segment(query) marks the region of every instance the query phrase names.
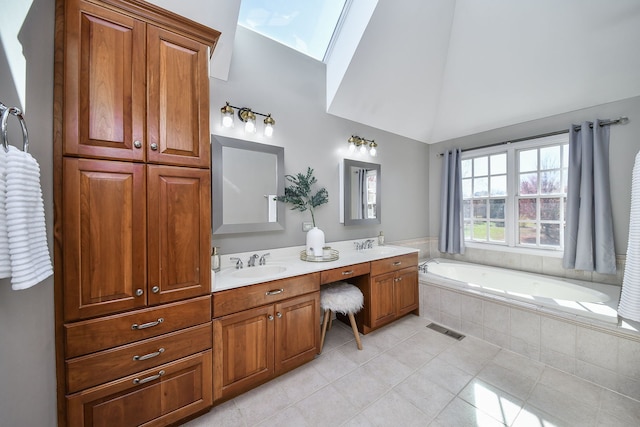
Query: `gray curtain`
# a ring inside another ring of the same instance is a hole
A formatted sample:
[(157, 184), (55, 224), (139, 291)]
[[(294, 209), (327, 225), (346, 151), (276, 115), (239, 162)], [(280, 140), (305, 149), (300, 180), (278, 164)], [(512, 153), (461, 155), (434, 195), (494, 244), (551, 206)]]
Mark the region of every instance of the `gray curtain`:
[(461, 149), (454, 149), (445, 151), (443, 158), (441, 188), (439, 250), (440, 252), (454, 254), (464, 254), (464, 242), (462, 204)]
[(609, 126), (600, 126), (600, 120), (593, 123), (585, 122), (577, 129), (573, 124), (570, 128), (568, 182), (565, 241), (563, 268), (597, 272), (604, 274), (616, 274), (616, 266), (609, 175)]

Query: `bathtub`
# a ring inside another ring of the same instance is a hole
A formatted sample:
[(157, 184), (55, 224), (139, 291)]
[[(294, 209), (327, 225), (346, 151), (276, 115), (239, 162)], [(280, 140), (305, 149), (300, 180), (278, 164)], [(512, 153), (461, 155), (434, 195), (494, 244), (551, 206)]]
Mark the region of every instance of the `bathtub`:
[(618, 286), (556, 278), (501, 268), (441, 259), (436, 259), (421, 265), (420, 280), (426, 282), (467, 292), (503, 302), (510, 303), (531, 309), (592, 319), (609, 323), (617, 323), (617, 308), (620, 291)]

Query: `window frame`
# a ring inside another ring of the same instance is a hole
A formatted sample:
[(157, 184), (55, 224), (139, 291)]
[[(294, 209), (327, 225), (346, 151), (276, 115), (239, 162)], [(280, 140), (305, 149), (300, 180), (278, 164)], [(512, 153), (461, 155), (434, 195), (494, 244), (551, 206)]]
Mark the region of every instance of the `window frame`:
[[(536, 210), (537, 214), (535, 222), (538, 226), (542, 223), (560, 223), (559, 246), (545, 245), (540, 245), (538, 239), (535, 245), (523, 244), (519, 243), (519, 225), (521, 221), (517, 216), (518, 209), (517, 204), (521, 198), (520, 187), (519, 152), (534, 149), (539, 149), (551, 146), (560, 146), (561, 154), (560, 172), (561, 180), (560, 185), (562, 190), (567, 187), (564, 181), (568, 175), (563, 173), (563, 160), (563, 154), (562, 146), (568, 144), (569, 140), (568, 132), (556, 135), (541, 137), (476, 149), (470, 149), (462, 152), (461, 160), (465, 160), (503, 153), (507, 154), (507, 193), (505, 197), (505, 241), (492, 241), (468, 240), (464, 238), (465, 246), (486, 249), (504, 250), (527, 253), (543, 253), (547, 255), (562, 256), (564, 249), (564, 238), (566, 199), (566, 193), (539, 194), (523, 197), (528, 198), (534, 197), (538, 199), (548, 197), (561, 197), (560, 221), (541, 220), (539, 202)], [(502, 197), (488, 195), (485, 200)], [(541, 166), (538, 161), (537, 173), (539, 173)], [(539, 227), (536, 227), (538, 237), (540, 236)], [(491, 222), (490, 216), (486, 221)], [(470, 200), (477, 200), (475, 197)], [(473, 224), (473, 214), (471, 218)]]

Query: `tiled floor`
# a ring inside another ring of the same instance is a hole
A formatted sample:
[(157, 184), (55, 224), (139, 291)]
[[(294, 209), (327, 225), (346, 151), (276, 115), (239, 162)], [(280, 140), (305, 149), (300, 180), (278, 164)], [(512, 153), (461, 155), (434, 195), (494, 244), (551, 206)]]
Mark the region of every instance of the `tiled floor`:
[(323, 353), (311, 362), (266, 384), (221, 405), (185, 425), (189, 427), (250, 426), (422, 426), (445, 427), (484, 426), (548, 427), (553, 426), (634, 426), (640, 426), (640, 403), (611, 391), (473, 337), (458, 341), (426, 328), (429, 320), (410, 315), (380, 330), (362, 337), (364, 349), (358, 352), (350, 329), (338, 322), (328, 333)]

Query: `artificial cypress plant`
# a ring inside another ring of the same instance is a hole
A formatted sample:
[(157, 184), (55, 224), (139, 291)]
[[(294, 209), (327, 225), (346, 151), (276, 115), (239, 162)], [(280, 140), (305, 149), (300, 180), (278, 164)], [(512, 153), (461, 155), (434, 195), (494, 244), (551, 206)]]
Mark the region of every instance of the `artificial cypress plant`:
[(317, 181), (313, 174), (313, 169), (308, 167), (306, 174), (300, 173), (293, 175), (285, 175), (286, 180), (293, 184), (285, 188), (285, 194), (276, 198), (279, 201), (292, 204), (291, 210), (296, 210), (303, 212), (308, 209), (311, 214), (313, 225), (315, 227), (314, 207), (315, 208), (328, 202), (328, 191), (323, 187), (313, 194), (312, 187)]

